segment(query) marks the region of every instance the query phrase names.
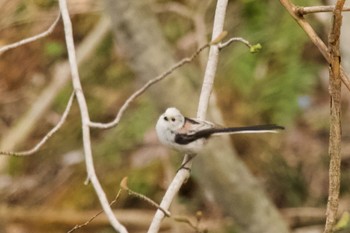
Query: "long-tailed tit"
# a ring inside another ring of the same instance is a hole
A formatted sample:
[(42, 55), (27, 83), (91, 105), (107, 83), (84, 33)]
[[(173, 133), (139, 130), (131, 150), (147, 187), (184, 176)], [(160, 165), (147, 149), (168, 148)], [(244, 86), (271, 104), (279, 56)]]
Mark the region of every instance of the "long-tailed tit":
[(188, 154), (197, 154), (203, 147), (208, 138), (213, 135), (232, 134), (255, 133), (274, 133), (284, 129), (284, 127), (272, 124), (268, 125), (262, 125), (239, 127), (221, 127), (214, 124), (214, 123), (197, 119), (188, 118), (182, 115), (178, 109), (173, 107), (167, 109), (159, 118), (156, 127), (158, 137), (161, 143), (172, 148)]

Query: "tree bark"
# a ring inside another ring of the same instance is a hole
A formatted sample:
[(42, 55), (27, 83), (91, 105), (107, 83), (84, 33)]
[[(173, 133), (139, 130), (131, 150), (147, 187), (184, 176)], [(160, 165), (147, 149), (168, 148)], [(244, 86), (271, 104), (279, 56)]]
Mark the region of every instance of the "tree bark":
[[(210, 145), (205, 153), (196, 157), (194, 163), (194, 169), (195, 175), (205, 191), (211, 195), (225, 213), (233, 217), (238, 227), (242, 232), (251, 233), (283, 233), (288, 232), (288, 228), (278, 212), (258, 182), (239, 158), (231, 147), (228, 138), (221, 138)], [(117, 45), (121, 47), (129, 65), (141, 80), (146, 81), (156, 76), (170, 67), (175, 61), (172, 49), (166, 41), (155, 16), (149, 7), (150, 1), (122, 1), (106, 0), (106, 11), (110, 15)], [(181, 71), (176, 71), (176, 77), (169, 78), (150, 90), (150, 94), (158, 106), (177, 106), (185, 113), (194, 115), (197, 103), (194, 99), (197, 99), (199, 87), (194, 85), (194, 77), (199, 77), (199, 72), (192, 66), (181, 67)], [(209, 114), (214, 121), (220, 123), (222, 118), (215, 105), (211, 104)]]

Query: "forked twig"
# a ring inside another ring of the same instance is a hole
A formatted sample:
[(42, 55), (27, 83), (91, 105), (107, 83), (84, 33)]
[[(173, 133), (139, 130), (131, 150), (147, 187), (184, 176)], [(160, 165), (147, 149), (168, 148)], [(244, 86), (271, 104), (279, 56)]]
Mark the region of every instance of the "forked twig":
[[(298, 14), (298, 10), (297, 12), (298, 7), (293, 4), (290, 0), (280, 0), (281, 4), (285, 7), (289, 14), (292, 16), (302, 29), (303, 29), (310, 39), (319, 50), (327, 62), (330, 63), (330, 59), (327, 47), (320, 37), (319, 37), (315, 31), (302, 15)], [(343, 83), (350, 92), (350, 80), (348, 76), (342, 67), (340, 65), (341, 79)]]
[(54, 135), (61, 127), (64, 123), (70, 111), (74, 98), (74, 91), (73, 91), (68, 102), (65, 110), (61, 118), (54, 128), (53, 128), (44, 136), (45, 137), (31, 149), (23, 151), (16, 152), (0, 151), (0, 155), (17, 156), (28, 156), (33, 154), (39, 150), (46, 142), (46, 141)]

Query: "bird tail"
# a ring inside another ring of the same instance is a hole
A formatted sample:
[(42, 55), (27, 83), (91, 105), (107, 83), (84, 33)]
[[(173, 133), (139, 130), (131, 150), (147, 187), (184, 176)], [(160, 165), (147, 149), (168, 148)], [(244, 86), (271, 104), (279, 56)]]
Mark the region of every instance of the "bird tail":
[(212, 129), (211, 135), (215, 135), (232, 134), (241, 134), (260, 133), (277, 133), (282, 130), (284, 130), (284, 127), (282, 126), (277, 125), (273, 124), (270, 124), (266, 125), (262, 125), (250, 126), (238, 127), (218, 128)]
[(261, 125), (251, 126), (239, 127), (217, 128), (210, 128), (198, 131), (194, 133), (186, 134), (187, 133), (183, 134), (180, 133), (175, 135), (175, 142), (179, 144), (184, 145), (192, 142), (198, 139), (203, 138), (208, 138), (213, 135), (234, 134), (238, 134), (259, 133), (276, 133), (284, 129), (284, 127), (272, 124), (270, 125)]

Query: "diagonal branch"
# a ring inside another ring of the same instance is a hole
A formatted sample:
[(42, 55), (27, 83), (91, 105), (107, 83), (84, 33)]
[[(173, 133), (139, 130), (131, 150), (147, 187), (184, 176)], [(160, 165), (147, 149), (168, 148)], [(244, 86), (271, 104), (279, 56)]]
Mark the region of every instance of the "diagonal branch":
[[(216, 43), (210, 46), (209, 56), (203, 83), (202, 89), (198, 106), (197, 117), (200, 119), (205, 119), (206, 114), (210, 96), (213, 88), (213, 83), (215, 76), (218, 60), (219, 51), (219, 47)], [(169, 186), (160, 204), (162, 208), (167, 210), (172, 202), (183, 183), (187, 180), (190, 174), (190, 169), (192, 165), (192, 160), (189, 155), (186, 155), (183, 161), (183, 164), (186, 163), (186, 169), (180, 169)], [(227, 0), (218, 0), (217, 3), (214, 21), (212, 36), (212, 41), (216, 41), (216, 38), (220, 37), (223, 31), (224, 19), (225, 19), (226, 9), (228, 2)], [(157, 211), (148, 230), (148, 233), (155, 233), (159, 231), (160, 225), (165, 215), (161, 210), (157, 210)]]
[(336, 217), (339, 204), (340, 180), (341, 173), (340, 169), (341, 163), (341, 89), (340, 66), (340, 60), (341, 60), (339, 47), (340, 43), (340, 33), (342, 22), (342, 17), (341, 13), (345, 2), (345, 0), (338, 0), (335, 8), (333, 12), (333, 22), (331, 30), (329, 34), (328, 40), (329, 56), (330, 60), (329, 65), (329, 82), (330, 104), (330, 125), (329, 148), (330, 161), (329, 174), (329, 192), (326, 216), (326, 223), (324, 233), (331, 233), (336, 222)]
[(73, 92), (68, 102), (65, 110), (60, 120), (55, 127), (50, 130), (40, 142), (31, 149), (25, 151), (15, 152), (0, 151), (0, 154), (4, 155), (15, 156), (28, 156), (33, 154), (39, 150), (46, 142), (47, 140), (57, 132), (64, 123), (70, 111), (74, 98), (75, 93)]
[[(330, 59), (327, 47), (323, 41), (320, 38), (311, 26), (305, 19), (302, 15), (298, 14), (298, 8), (301, 8), (296, 6), (288, 0), (280, 0), (281, 4), (285, 7), (288, 12), (296, 21), (299, 25), (306, 33), (310, 39), (316, 46), (319, 50), (328, 63), (330, 63)], [(340, 73), (341, 79), (343, 83), (350, 92), (350, 80), (348, 76), (345, 72), (341, 65), (340, 67)]]
[[(71, 233), (88, 225), (96, 218), (101, 214), (103, 213), (103, 209), (102, 211), (100, 211), (96, 214), (93, 216), (88, 220), (82, 224), (77, 225), (67, 232), (67, 233)], [(113, 200), (108, 204), (111, 206), (115, 204), (118, 200), (120, 196), (122, 189), (119, 189), (118, 193), (117, 194), (114, 199), (115, 200)]]
[(106, 129), (114, 127), (118, 125), (124, 113), (130, 104), (138, 97), (142, 94), (149, 88), (158, 82), (166, 78), (167, 77), (177, 69), (188, 63), (192, 62), (202, 51), (210, 46), (210, 43), (209, 43), (202, 46), (189, 57), (183, 59), (155, 78), (150, 80), (143, 86), (128, 98), (124, 103), (118, 112), (114, 120), (108, 123), (103, 123), (91, 122), (90, 121), (89, 126), (95, 128), (99, 128)]
[(47, 36), (48, 35), (53, 32), (54, 29), (59, 21), (60, 17), (60, 15), (59, 13), (57, 17), (55, 20), (49, 28), (45, 31), (41, 33), (36, 35), (19, 41), (12, 44), (6, 45), (0, 48), (0, 55), (8, 50), (21, 46), (25, 44), (30, 43), (34, 41), (42, 38)]

